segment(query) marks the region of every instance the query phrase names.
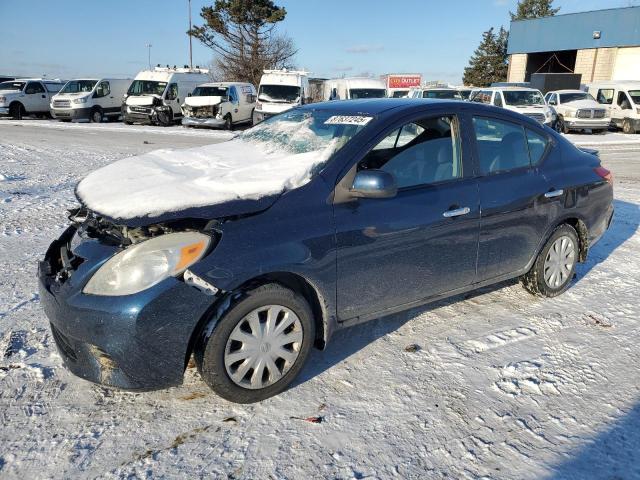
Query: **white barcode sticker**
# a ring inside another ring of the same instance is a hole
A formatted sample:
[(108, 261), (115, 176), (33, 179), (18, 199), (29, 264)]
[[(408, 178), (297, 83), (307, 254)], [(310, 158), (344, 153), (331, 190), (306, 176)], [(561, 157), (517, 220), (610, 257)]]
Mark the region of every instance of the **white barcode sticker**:
[(357, 125), (362, 126), (367, 124), (374, 117), (362, 116), (332, 116), (323, 123), (326, 125)]

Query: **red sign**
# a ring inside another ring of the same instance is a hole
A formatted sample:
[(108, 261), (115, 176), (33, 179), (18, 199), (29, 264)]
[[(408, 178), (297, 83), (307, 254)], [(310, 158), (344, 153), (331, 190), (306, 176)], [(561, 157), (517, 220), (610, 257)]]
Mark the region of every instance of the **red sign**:
[(388, 75), (388, 88), (404, 88), (419, 87), (421, 84), (421, 75)]

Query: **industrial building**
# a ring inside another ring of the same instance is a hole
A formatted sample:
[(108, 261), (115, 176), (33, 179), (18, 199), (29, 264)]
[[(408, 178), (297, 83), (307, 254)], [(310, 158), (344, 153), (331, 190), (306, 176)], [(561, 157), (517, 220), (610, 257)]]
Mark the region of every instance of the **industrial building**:
[(640, 7), (626, 7), (560, 15), (536, 19), (512, 21), (508, 41), (509, 67), (508, 82), (522, 82), (529, 81), (533, 73), (581, 73), (583, 84), (598, 81), (621, 80), (640, 80)]

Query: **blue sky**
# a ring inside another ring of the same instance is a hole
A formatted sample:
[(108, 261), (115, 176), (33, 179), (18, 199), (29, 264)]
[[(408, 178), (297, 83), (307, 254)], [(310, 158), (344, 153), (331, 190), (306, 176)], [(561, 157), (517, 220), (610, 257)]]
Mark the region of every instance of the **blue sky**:
[[(276, 0), (277, 4), (286, 7), (288, 15), (279, 28), (293, 38), (299, 50), (295, 64), (313, 72), (315, 76), (333, 77), (394, 72), (421, 72), (427, 80), (460, 81), (463, 69), (479, 42), (482, 32), (490, 27), (509, 24), (509, 10), (515, 11), (516, 0)], [(0, 75), (42, 75), (66, 78), (81, 76), (132, 76), (147, 65), (147, 43), (151, 43), (151, 64), (188, 64), (187, 0), (56, 0), (0, 0), (0, 17), (3, 26), (0, 30)], [(561, 13), (637, 5), (640, 1), (630, 0), (556, 0), (555, 5), (561, 7)], [(207, 65), (212, 57), (212, 52), (194, 40), (194, 64)], [(202, 6), (214, 1), (192, 0), (193, 24), (200, 23), (199, 13)]]

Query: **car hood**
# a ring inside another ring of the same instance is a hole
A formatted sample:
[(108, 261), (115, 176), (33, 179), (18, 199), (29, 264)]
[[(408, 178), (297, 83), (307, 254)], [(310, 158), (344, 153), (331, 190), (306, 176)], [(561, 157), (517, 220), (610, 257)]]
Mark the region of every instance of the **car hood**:
[(126, 104), (136, 106), (148, 106), (153, 105), (154, 98), (162, 99), (162, 97), (158, 95), (143, 95), (141, 96), (130, 96), (126, 98)]
[(209, 106), (214, 106), (220, 104), (222, 101), (222, 97), (218, 96), (193, 96), (186, 98), (184, 104), (192, 107)]
[(262, 106), (261, 111), (268, 113), (280, 113), (289, 110), (299, 105), (292, 103), (269, 103), (261, 102)]
[(255, 213), (270, 207), (282, 193), (306, 184), (317, 167), (328, 159), (332, 147), (304, 153), (296, 153), (274, 148), (272, 144), (236, 138), (226, 142), (183, 150), (164, 149), (117, 161), (91, 173), (80, 182), (76, 189), (76, 196), (83, 205), (98, 215), (103, 216), (118, 224), (136, 226), (188, 218), (200, 218), (211, 219)]
[(579, 109), (600, 109), (604, 110), (605, 106), (595, 101), (591, 100), (574, 100), (576, 101), (566, 102), (561, 105), (564, 107)]

